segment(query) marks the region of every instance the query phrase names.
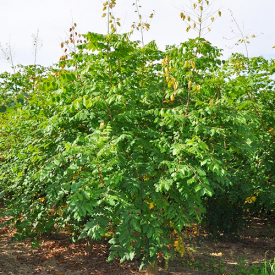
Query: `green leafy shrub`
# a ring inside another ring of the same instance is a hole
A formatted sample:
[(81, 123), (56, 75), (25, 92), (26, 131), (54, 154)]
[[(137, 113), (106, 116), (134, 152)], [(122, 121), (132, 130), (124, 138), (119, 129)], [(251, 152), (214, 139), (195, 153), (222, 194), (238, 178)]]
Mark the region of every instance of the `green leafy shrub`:
[[(1, 197), (8, 208), (2, 214), (11, 217), (9, 223), (16, 227), (18, 240), (30, 236), (37, 238), (42, 234), (57, 231), (65, 226), (75, 240), (85, 238), (100, 240), (108, 236), (110, 247), (110, 259), (132, 260), (136, 256), (141, 257), (141, 265), (152, 263), (161, 257), (168, 259), (177, 254), (183, 255), (185, 250), (182, 229), (196, 223), (200, 223), (203, 214), (211, 231), (217, 225), (219, 233), (232, 234), (234, 221), (238, 224), (245, 205), (245, 198), (260, 187), (268, 193), (272, 188), (273, 178), (269, 176), (274, 160), (267, 152), (274, 144), (269, 131), (263, 126), (261, 118), (251, 105), (244, 87), (255, 87), (250, 75), (239, 71), (237, 76), (232, 75), (232, 70), (240, 70), (241, 55), (228, 62), (220, 60), (221, 51), (202, 38), (190, 40), (178, 46), (169, 46), (164, 53), (152, 42), (141, 48), (138, 42), (130, 42), (128, 34), (106, 36), (89, 32), (85, 37), (88, 43), (78, 46), (79, 50), (65, 60), (60, 60), (60, 69), (50, 70), (37, 80), (36, 89), (28, 90), (28, 103), (17, 105), (0, 114), (0, 144), (1, 154), (0, 179)], [(266, 179), (259, 183), (256, 164), (259, 156), (264, 156), (270, 165), (261, 170)], [(256, 82), (262, 87), (268, 86), (274, 94), (272, 81), (259, 77)], [(266, 126), (273, 114), (271, 108), (266, 113)], [(229, 219), (218, 224), (224, 212)], [(237, 208), (232, 201), (237, 189)], [(269, 97), (260, 103), (269, 105)], [(260, 147), (264, 139), (267, 147)]]

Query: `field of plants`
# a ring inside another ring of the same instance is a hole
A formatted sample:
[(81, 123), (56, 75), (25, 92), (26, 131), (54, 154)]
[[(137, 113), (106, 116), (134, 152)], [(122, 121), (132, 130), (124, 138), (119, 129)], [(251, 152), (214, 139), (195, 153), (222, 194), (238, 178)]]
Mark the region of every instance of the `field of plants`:
[[(274, 217), (275, 195), (275, 61), (257, 57), (250, 58), (240, 54), (233, 54), (227, 61), (222, 58), (221, 51), (203, 38), (190, 39), (179, 45), (171, 45), (161, 52), (153, 41), (145, 45), (130, 40), (130, 34), (117, 34), (113, 32), (104, 35), (91, 32), (60, 44), (65, 53), (54, 67), (45, 67), (37, 65), (18, 66), (15, 73), (1, 73), (0, 80), (0, 191), (2, 226), (9, 226), (14, 232), (14, 241), (31, 240), (33, 246), (39, 246), (44, 237), (65, 232), (74, 243), (86, 241), (88, 250), (102, 242), (107, 244), (108, 261), (119, 260), (123, 262), (137, 261), (140, 268), (148, 267), (148, 274), (156, 274), (159, 264), (169, 265), (169, 260), (189, 256), (192, 260), (192, 253), (188, 244), (190, 238), (200, 238), (200, 229), (213, 240), (238, 238), (240, 232), (245, 228), (247, 217)], [(73, 44), (77, 46), (75, 51), (66, 50)], [(75, 25), (69, 30), (75, 34)]]

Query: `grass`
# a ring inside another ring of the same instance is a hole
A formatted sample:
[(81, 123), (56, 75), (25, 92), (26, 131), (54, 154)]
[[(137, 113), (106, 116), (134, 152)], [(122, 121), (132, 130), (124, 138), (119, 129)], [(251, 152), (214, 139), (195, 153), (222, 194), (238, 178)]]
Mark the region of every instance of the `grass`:
[(267, 260), (267, 255), (269, 251), (265, 252), (265, 261), (260, 263), (249, 266), (248, 267), (247, 262), (244, 257), (240, 257), (237, 262), (237, 265), (233, 267), (234, 271), (228, 271), (225, 264), (224, 260), (220, 260), (216, 258), (212, 258), (206, 263), (201, 263), (200, 261), (192, 262), (184, 262), (184, 265), (189, 267), (195, 270), (202, 272), (202, 274), (233, 275), (275, 275), (275, 257), (271, 260)]
[[(266, 260), (263, 264), (263, 267), (261, 271), (262, 271), (261, 275), (275, 275), (275, 258), (274, 256), (273, 260), (268, 260), (270, 261)], [(268, 250), (265, 254), (265, 258), (266, 258), (269, 251)]]

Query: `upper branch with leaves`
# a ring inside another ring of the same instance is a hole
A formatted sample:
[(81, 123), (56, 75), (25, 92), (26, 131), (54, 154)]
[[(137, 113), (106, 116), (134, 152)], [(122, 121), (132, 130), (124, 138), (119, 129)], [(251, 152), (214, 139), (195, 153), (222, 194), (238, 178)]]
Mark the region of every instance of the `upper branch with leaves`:
[(180, 16), (187, 26), (186, 30), (188, 33), (190, 29), (191, 29), (195, 30), (198, 34), (199, 39), (200, 38), (207, 34), (207, 33), (211, 31), (210, 27), (215, 20), (218, 16), (221, 16), (221, 12), (219, 9), (215, 10), (214, 7), (214, 0), (211, 4), (209, 0), (197, 0), (195, 1), (190, 1), (190, 6), (186, 6), (180, 14)]
[[(138, 17), (138, 22), (133, 22), (132, 26), (131, 27), (133, 33), (134, 29), (135, 29), (140, 32), (141, 36), (141, 42), (144, 47), (144, 33), (145, 29), (147, 32), (150, 28), (150, 23), (146, 22), (148, 21), (143, 21), (142, 18), (143, 18), (140, 12), (140, 8), (143, 7), (139, 4), (139, 0), (135, 0), (132, 5), (135, 6), (136, 10), (134, 11), (137, 13)], [(150, 15), (149, 18), (152, 19), (154, 15), (154, 9), (153, 11)]]
[(1, 52), (0, 59), (2, 59), (4, 61), (9, 63), (10, 64), (14, 74), (16, 73), (16, 69), (15, 65), (14, 60), (15, 53), (14, 48), (11, 44), (10, 40), (8, 44), (7, 42), (5, 48), (0, 44), (0, 48)]
[(247, 59), (249, 55), (248, 50), (248, 46), (250, 43), (250, 39), (256, 37), (256, 35), (254, 34), (249, 33), (249, 31), (245, 31), (244, 26), (244, 24), (242, 29), (239, 24), (235, 18), (232, 11), (230, 10), (229, 10), (231, 14), (232, 20), (232, 21), (235, 25), (237, 29), (237, 31), (235, 31), (231, 26), (231, 31), (234, 35), (234, 37), (230, 38), (225, 38), (224, 36), (225, 39), (230, 40), (237, 39), (237, 41), (234, 46), (230, 47), (228, 48), (232, 49), (235, 46), (237, 46), (240, 44), (244, 44), (245, 48), (246, 55)]

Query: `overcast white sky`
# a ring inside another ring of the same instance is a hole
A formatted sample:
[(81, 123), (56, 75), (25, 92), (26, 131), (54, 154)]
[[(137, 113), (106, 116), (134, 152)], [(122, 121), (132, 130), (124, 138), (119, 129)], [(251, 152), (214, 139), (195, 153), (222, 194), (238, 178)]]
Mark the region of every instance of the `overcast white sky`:
[[(47, 66), (57, 62), (62, 54), (60, 43), (66, 36), (73, 20), (76, 24), (80, 33), (93, 32), (106, 33), (106, 19), (102, 18), (102, 0), (0, 0), (0, 21), (1, 35), (0, 42), (3, 48), (9, 40), (14, 49), (14, 57), (15, 63), (24, 65), (33, 64), (34, 58), (31, 51), (32, 43), (32, 35), (39, 29), (40, 37), (43, 41), (43, 46), (37, 57), (37, 63)], [(225, 49), (224, 53), (227, 58), (232, 51), (244, 52), (244, 44), (229, 50), (226, 46), (233, 46), (237, 39), (229, 40), (223, 39), (235, 37), (230, 28), (237, 29), (227, 9), (231, 9), (239, 25), (250, 35), (254, 34), (259, 36), (251, 40), (249, 51), (250, 56), (262, 55), (266, 58), (275, 58), (275, 49), (271, 49), (275, 44), (275, 18), (274, 14), (275, 8), (275, 0), (215, 0), (215, 7), (221, 7), (222, 16), (211, 26), (212, 30), (205, 38), (218, 47)], [(186, 26), (179, 17), (181, 7), (191, 2), (188, 0), (139, 0), (142, 7), (140, 11), (143, 16), (148, 16), (155, 9), (155, 16), (151, 22), (151, 30), (145, 34), (145, 43), (155, 40), (161, 49), (165, 49), (165, 45), (178, 44), (185, 41), (191, 37), (195, 37), (196, 33), (192, 31), (185, 33)], [(121, 17), (122, 26), (121, 33), (129, 31), (132, 21), (138, 21), (132, 5), (133, 0), (117, 0), (117, 5), (114, 11), (116, 17)], [(10, 69), (10, 65), (0, 60), (0, 72)], [(140, 36), (136, 33), (132, 38), (140, 40)]]

